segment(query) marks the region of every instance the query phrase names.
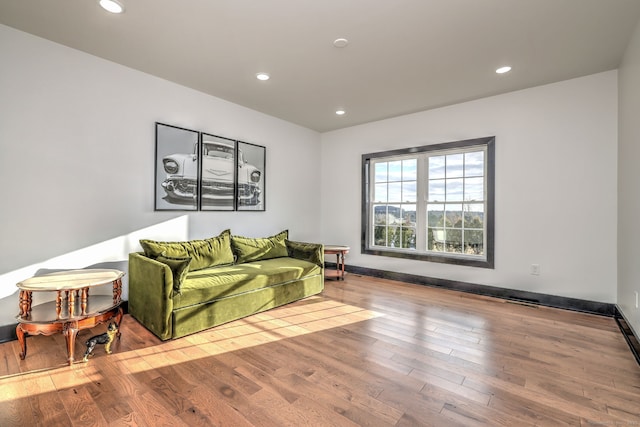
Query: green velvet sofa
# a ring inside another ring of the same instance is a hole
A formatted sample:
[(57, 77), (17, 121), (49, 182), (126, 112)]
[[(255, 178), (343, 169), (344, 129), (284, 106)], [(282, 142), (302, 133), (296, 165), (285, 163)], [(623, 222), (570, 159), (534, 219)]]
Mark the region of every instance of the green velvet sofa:
[(231, 235), (230, 230), (225, 230), (218, 236), (209, 239), (180, 242), (160, 242), (149, 240), (140, 240), (144, 253), (137, 252), (129, 254), (129, 292), (128, 309), (130, 314), (162, 340), (181, 337), (256, 313), (286, 304), (322, 292), (324, 285), (324, 256), (323, 245), (290, 241), (287, 230), (270, 237), (257, 239)]

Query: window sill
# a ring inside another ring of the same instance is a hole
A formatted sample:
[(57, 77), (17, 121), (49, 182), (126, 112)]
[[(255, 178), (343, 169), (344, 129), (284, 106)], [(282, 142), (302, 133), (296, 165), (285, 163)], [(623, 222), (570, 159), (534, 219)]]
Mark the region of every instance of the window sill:
[(455, 265), (494, 269), (494, 264), (493, 259), (488, 259), (476, 257), (466, 256), (462, 254), (458, 255), (452, 254), (444, 254), (422, 253), (412, 250), (388, 250), (362, 247), (362, 254), (400, 258), (424, 261), (450, 264)]

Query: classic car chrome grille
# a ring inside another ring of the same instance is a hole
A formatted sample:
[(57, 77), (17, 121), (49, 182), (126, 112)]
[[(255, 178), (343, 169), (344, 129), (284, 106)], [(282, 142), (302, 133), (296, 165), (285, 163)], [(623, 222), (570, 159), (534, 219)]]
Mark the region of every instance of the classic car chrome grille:
[(242, 197), (248, 197), (253, 195), (256, 189), (256, 185), (246, 184), (241, 184), (238, 186), (239, 196)]
[(206, 181), (202, 183), (202, 189), (201, 189), (203, 196), (209, 195), (222, 196), (228, 196), (232, 197), (234, 192), (234, 186), (232, 183), (222, 182)]

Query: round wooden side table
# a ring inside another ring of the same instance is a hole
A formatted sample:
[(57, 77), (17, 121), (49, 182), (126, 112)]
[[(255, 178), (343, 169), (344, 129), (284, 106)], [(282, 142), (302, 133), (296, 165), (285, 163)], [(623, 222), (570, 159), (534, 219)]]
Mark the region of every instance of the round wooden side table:
[(325, 269), (325, 277), (335, 278), (338, 280), (344, 280), (345, 272), (345, 255), (350, 251), (350, 247), (346, 246), (334, 245), (324, 245), (324, 252), (325, 256), (335, 254), (337, 258), (336, 266), (336, 270), (329, 270)]
[[(73, 364), (75, 339), (78, 331), (91, 328), (114, 318), (119, 328), (123, 315), (121, 306), (122, 283), (121, 278), (125, 275), (122, 271), (110, 269), (88, 269), (57, 272), (30, 278), (18, 283), (19, 293), (19, 312), (17, 319), (16, 333), (21, 349), (20, 357), (23, 361), (27, 356), (26, 336), (42, 334), (46, 336), (61, 332), (65, 335), (69, 365)], [(56, 300), (32, 306), (32, 292), (56, 292)], [(112, 295), (89, 295), (89, 289), (104, 285), (112, 285)]]

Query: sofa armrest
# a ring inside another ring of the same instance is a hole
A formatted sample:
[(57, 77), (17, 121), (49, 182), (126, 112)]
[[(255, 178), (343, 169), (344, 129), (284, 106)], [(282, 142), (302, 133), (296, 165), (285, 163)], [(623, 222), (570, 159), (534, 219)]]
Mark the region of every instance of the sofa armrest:
[(285, 240), (288, 254), (291, 257), (311, 262), (323, 268), (324, 268), (324, 248), (323, 244), (299, 242), (287, 240)]
[(128, 307), (129, 313), (147, 328), (163, 340), (171, 338), (172, 334), (172, 327), (171, 318), (173, 307), (173, 275), (169, 266), (147, 257), (141, 253), (129, 253), (129, 303)]

